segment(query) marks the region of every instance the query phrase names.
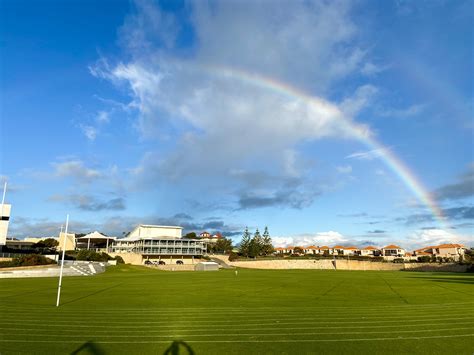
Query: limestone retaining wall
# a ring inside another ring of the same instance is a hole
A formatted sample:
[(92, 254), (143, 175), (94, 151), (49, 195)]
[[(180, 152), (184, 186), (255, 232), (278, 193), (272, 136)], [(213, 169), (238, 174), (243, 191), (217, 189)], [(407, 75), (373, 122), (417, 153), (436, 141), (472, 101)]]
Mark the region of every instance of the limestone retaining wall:
[(346, 270), (353, 270), (396, 271), (400, 270), (423, 271), (465, 272), (468, 266), (455, 264), (415, 263), (401, 263), (379, 262), (353, 260), (335, 259), (337, 260), (325, 259), (314, 260), (308, 259), (299, 259), (263, 260), (238, 261), (230, 262), (227, 255), (213, 255), (213, 257), (220, 259), (232, 266), (244, 268), (267, 269), (303, 269)]
[(109, 255), (113, 257), (118, 256), (122, 257), (122, 260), (123, 258), (125, 264), (139, 265), (143, 265), (143, 258), (141, 254), (129, 253), (109, 253)]

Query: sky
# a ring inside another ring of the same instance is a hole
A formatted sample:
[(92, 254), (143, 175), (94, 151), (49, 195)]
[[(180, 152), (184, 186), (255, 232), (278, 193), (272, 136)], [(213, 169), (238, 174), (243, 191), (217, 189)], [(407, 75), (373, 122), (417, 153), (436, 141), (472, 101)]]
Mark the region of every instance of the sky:
[(252, 231), (268, 226), (275, 245), (385, 245), (392, 242), (408, 248), (454, 241), (474, 246), (474, 94), (473, 39), (474, 3), (470, 1), (182, 1), (3, 0), (0, 4), (0, 180), (8, 182), (6, 202), (13, 204), (9, 237), (55, 236), (69, 213), (73, 233), (97, 231), (120, 237), (138, 224), (181, 225), (185, 232), (218, 231), (238, 242), (246, 225)]

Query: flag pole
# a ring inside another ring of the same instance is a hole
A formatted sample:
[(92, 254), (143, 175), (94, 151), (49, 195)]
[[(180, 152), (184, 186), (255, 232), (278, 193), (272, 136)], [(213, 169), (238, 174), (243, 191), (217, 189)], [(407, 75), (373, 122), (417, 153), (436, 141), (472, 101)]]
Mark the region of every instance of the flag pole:
[(66, 224), (64, 236), (64, 241), (63, 245), (62, 256), (60, 272), (59, 283), (58, 287), (57, 300), (56, 307), (59, 307), (60, 297), (61, 287), (62, 283), (62, 279), (64, 263), (65, 253), (66, 245), (66, 241), (68, 229), (69, 218), (69, 214), (67, 214)]

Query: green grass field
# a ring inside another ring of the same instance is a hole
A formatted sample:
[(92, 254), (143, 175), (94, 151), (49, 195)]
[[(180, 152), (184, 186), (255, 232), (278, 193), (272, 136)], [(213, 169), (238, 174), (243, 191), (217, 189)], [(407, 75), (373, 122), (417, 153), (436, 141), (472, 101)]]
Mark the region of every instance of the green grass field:
[(57, 278), (17, 279), (0, 279), (0, 354), (21, 353), (165, 354), (227, 354), (276, 353), (290, 354), (319, 353), (470, 354), (474, 353), (474, 276), (469, 274), (295, 270), (239, 270), (236, 277), (234, 270), (222, 270), (218, 272), (164, 272), (133, 266), (116, 266), (102, 274), (92, 277), (70, 277), (63, 280), (62, 305), (55, 308)]

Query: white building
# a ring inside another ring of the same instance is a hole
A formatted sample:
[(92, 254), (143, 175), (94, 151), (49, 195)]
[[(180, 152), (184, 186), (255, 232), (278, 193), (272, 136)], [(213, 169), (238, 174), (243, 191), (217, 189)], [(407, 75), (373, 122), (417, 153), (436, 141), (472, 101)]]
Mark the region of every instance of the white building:
[(153, 239), (158, 238), (169, 239), (173, 239), (182, 238), (182, 227), (174, 226), (147, 225), (140, 224), (131, 232), (127, 235), (125, 239), (133, 240), (140, 239), (146, 239), (150, 238)]
[(194, 263), (195, 258), (199, 259), (206, 253), (206, 243), (198, 239), (182, 239), (182, 227), (173, 226), (139, 225), (124, 238), (115, 240), (109, 250), (127, 259), (130, 254), (135, 255), (135, 263), (142, 264), (140, 263), (158, 262), (161, 264), (171, 264)]
[(11, 206), (10, 204), (1, 204), (0, 207), (0, 246), (5, 245), (6, 245), (6, 243), (8, 232), (9, 222), (10, 218)]

